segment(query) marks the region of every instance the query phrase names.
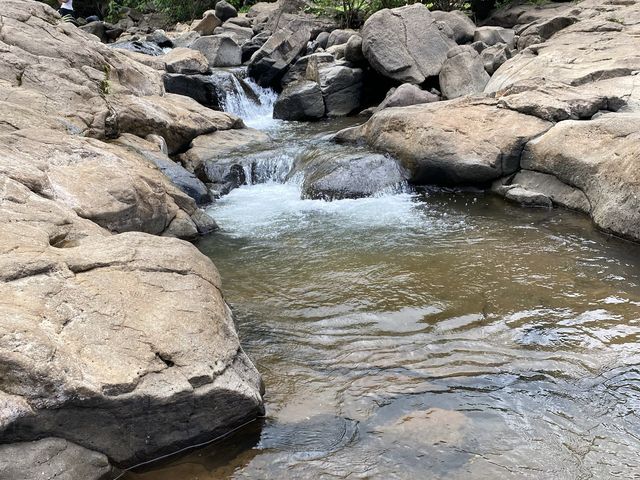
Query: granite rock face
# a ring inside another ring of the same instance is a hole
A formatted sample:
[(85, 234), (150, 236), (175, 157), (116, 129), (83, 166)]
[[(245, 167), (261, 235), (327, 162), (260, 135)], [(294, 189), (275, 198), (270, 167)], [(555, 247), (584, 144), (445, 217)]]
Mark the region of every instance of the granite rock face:
[(389, 10), (385, 9), (375, 13), (366, 21), (361, 33), (363, 40), (362, 48), (364, 55), (373, 68), (383, 76), (405, 83), (421, 84), (426, 78), (438, 75), (447, 57), (447, 52), (456, 45), (451, 28), (445, 29), (443, 23), (439, 22), (422, 3)]
[[(8, 0), (3, 3), (0, 57), (0, 221), (4, 226), (0, 231), (0, 379), (0, 468), (9, 469), (15, 442), (32, 464), (48, 464), (41, 473), (57, 478), (101, 478), (110, 465), (127, 466), (222, 433), (262, 412), (261, 377), (241, 349), (214, 265), (191, 244), (173, 237), (190, 238), (215, 228), (215, 223), (196, 203), (209, 193), (200, 181), (169, 158), (203, 135), (244, 128), (239, 118), (209, 109), (184, 96), (165, 93), (161, 72), (134, 60), (142, 55), (111, 48), (71, 24), (61, 22), (58, 15), (44, 3), (27, 0)], [(181, 58), (171, 59), (176, 69), (203, 70), (205, 64), (198, 55)], [(168, 58), (156, 57), (159, 69), (166, 68)], [(85, 467), (74, 460), (87, 459)]]

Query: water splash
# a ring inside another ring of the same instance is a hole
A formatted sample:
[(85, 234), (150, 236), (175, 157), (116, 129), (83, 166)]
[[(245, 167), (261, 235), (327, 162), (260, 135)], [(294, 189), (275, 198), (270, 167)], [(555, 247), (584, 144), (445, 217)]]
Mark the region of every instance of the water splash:
[(244, 76), (244, 70), (230, 72), (231, 73), (219, 87), (219, 92), (221, 99), (221, 106), (225, 112), (231, 113), (243, 119), (246, 125), (252, 128), (263, 130), (268, 130), (276, 126), (279, 122), (273, 119), (273, 111), (275, 102), (277, 98), (277, 93), (270, 89), (261, 87), (250, 78)]

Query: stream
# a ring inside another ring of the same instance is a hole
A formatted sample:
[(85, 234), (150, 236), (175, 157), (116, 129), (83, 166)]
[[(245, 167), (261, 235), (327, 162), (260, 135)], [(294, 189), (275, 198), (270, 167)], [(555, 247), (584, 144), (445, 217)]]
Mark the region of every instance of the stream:
[(247, 82), (255, 94), (249, 98), (240, 87), (227, 96), (226, 109), (243, 117), (249, 126), (267, 131), (274, 143), (237, 154), (254, 158), (250, 182), (218, 200), (208, 209), (222, 229), (196, 245), (214, 261), (222, 276), (225, 296), (234, 311), (242, 344), (261, 372), (266, 385), (266, 416), (216, 443), (125, 476), (129, 480), (314, 479), (579, 479), (640, 478), (640, 246), (596, 232), (588, 218), (562, 209), (526, 209), (479, 191), (404, 188), (362, 200), (301, 200), (300, 177), (286, 178), (296, 159), (322, 148), (339, 155), (356, 147), (332, 145), (326, 136), (363, 119), (338, 119), (315, 123), (287, 123), (270, 119), (274, 95)]

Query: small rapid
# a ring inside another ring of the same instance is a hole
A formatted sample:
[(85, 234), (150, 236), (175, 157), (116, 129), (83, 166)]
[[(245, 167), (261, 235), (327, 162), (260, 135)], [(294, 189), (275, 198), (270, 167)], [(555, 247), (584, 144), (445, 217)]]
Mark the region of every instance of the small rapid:
[(217, 90), (223, 110), (242, 118), (248, 127), (264, 130), (274, 129), (280, 122), (273, 119), (273, 109), (278, 94), (271, 89), (261, 87), (252, 79), (246, 76), (246, 68), (237, 68), (230, 70), (220, 70), (214, 74), (217, 81)]
[(450, 479), (635, 479), (640, 471), (640, 263), (640, 247), (600, 234), (585, 217), (561, 209), (524, 209), (484, 193), (431, 189), (328, 202), (301, 198), (301, 178), (291, 174), (300, 160), (320, 150), (330, 159), (354, 152), (326, 140), (332, 133), (355, 122), (351, 118), (304, 124), (268, 120), (273, 94), (246, 83), (254, 94), (245, 94), (240, 86), (228, 97), (227, 108), (270, 134), (269, 144), (228, 154), (245, 162), (247, 182), (216, 201), (209, 209), (222, 231), (201, 240), (197, 247), (214, 261), (222, 275), (225, 297), (233, 309), (244, 347), (265, 378), (267, 416), (262, 424), (251, 426), (220, 443), (126, 478), (148, 480), (297, 478)]

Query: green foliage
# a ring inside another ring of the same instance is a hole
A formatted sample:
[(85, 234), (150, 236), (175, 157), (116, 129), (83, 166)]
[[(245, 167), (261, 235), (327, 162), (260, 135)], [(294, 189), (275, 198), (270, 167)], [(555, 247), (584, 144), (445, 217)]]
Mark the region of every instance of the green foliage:
[(111, 69), (110, 65), (106, 64), (103, 66), (104, 78), (100, 81), (99, 90), (103, 96), (110, 94), (111, 90), (110, 79), (109, 81)]

